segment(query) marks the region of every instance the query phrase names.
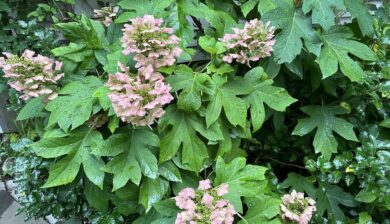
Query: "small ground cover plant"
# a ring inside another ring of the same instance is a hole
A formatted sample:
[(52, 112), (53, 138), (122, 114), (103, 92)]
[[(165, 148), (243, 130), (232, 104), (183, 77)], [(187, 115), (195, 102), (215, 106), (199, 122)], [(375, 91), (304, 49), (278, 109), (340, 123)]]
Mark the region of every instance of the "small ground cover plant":
[[(115, 3), (100, 2), (100, 8), (94, 9), (92, 15), (72, 13), (77, 1), (57, 0), (50, 3), (34, 1), (29, 9), (21, 9), (21, 1), (0, 1), (0, 34), (6, 41), (0, 40), (0, 90), (9, 96), (7, 109), (17, 111), (20, 133), (3, 136), (0, 157), (3, 162), (3, 174), (15, 179), (17, 199), (30, 219), (52, 215), (62, 222), (151, 224), (170, 223), (250, 224), (267, 223), (390, 223), (390, 114), (390, 71), (389, 67), (390, 23), (390, 2), (383, 0), (376, 6), (362, 0), (277, 0), (273, 1), (251, 0), (234, 1), (210, 0), (122, 0)], [(350, 21), (344, 21), (344, 15), (350, 15)]]

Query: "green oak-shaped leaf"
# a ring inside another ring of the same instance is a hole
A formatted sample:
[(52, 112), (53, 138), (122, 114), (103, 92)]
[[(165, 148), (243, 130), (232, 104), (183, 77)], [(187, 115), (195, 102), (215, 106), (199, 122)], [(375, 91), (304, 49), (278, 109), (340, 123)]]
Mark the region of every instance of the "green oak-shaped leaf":
[(312, 16), (313, 24), (318, 24), (322, 26), (325, 30), (328, 30), (331, 26), (335, 25), (335, 9), (341, 10), (346, 9), (342, 0), (306, 0), (304, 1), (303, 2), (302, 9), (305, 14), (306, 14), (311, 11), (312, 11)]
[(152, 15), (153, 15), (158, 18), (161, 18), (167, 15), (168, 11), (165, 9), (168, 8), (173, 2), (173, 0), (161, 0), (157, 1), (149, 0), (122, 0), (117, 3), (117, 5), (121, 7), (125, 12), (118, 16), (118, 17), (115, 21), (115, 23), (125, 23), (129, 21), (129, 19), (136, 17), (141, 17), (147, 14)]
[(160, 150), (160, 163), (167, 161), (175, 156), (180, 148), (182, 148), (181, 157), (181, 163), (188, 165), (189, 169), (193, 171), (199, 172), (203, 166), (203, 162), (209, 157), (206, 144), (203, 141), (197, 134), (197, 133), (211, 141), (223, 140), (222, 133), (216, 124), (208, 128), (207, 129), (203, 120), (195, 113), (189, 113), (178, 109), (174, 106), (171, 106), (166, 109), (164, 116), (159, 120), (159, 128), (160, 132), (166, 132), (161, 139)]
[(300, 8), (296, 8), (293, 1), (283, 2), (285, 1), (279, 3), (280, 5), (274, 9), (267, 12), (262, 18), (263, 21), (270, 21), (272, 25), (278, 29), (282, 29), (280, 33), (276, 35), (276, 42), (274, 46), (274, 55), (275, 59), (279, 64), (287, 62), (288, 63), (292, 62), (296, 56), (300, 53), (303, 46), (302, 39), (305, 40), (305, 43), (308, 47), (313, 37), (315, 36), (310, 17), (305, 16)]
[(246, 17), (256, 6), (257, 4), (257, 11), (261, 14), (263, 14), (275, 8), (276, 7), (276, 3), (274, 1), (262, 0), (249, 0), (240, 6), (240, 7), (243, 14)]
[(162, 178), (159, 177), (155, 179), (146, 178), (142, 183), (140, 187), (139, 199), (139, 203), (143, 205), (145, 208), (147, 213), (151, 208), (152, 208), (153, 204), (161, 200), (167, 192), (169, 188), (169, 182), (166, 180)]
[(264, 175), (267, 169), (267, 168), (259, 166), (251, 165), (246, 165), (246, 159), (242, 157), (238, 157), (228, 164), (220, 157), (218, 157), (216, 165), (216, 176), (214, 182), (215, 186), (225, 183), (229, 185), (229, 193), (224, 196), (224, 198), (229, 200), (231, 204), (235, 207), (236, 211), (242, 213), (243, 209), (241, 197), (253, 197), (259, 194), (265, 187), (267, 182)]
[(323, 33), (320, 37), (324, 44), (321, 50), (318, 60), (324, 79), (336, 73), (339, 66), (342, 73), (352, 81), (361, 82), (366, 74), (360, 66), (358, 62), (355, 61), (348, 55), (351, 54), (363, 60), (371, 61), (375, 61), (376, 57), (374, 53), (370, 50), (370, 48), (363, 44), (354, 40), (352, 40), (353, 34), (349, 29), (345, 27), (334, 26), (327, 32)]
[(115, 157), (106, 164), (103, 170), (114, 175), (113, 180), (113, 191), (125, 186), (130, 179), (134, 184), (139, 185), (141, 181), (142, 175), (154, 179), (158, 176), (158, 165), (156, 156), (152, 153), (151, 148), (159, 146), (159, 140), (157, 135), (145, 128), (138, 128), (131, 131), (127, 131), (110, 136), (101, 146), (93, 150), (93, 154), (101, 156), (113, 156)]
[(211, 55), (214, 56), (214, 55), (223, 53), (227, 50), (226, 49), (222, 43), (218, 41), (213, 37), (209, 36), (205, 35), (207, 36), (201, 36), (198, 41), (199, 46), (205, 51)]
[(207, 74), (194, 72), (191, 68), (185, 65), (179, 65), (177, 69), (175, 70), (174, 75), (167, 77), (167, 82), (172, 86), (172, 91), (176, 91), (181, 90), (180, 95), (179, 93), (177, 104), (179, 109), (182, 109), (186, 111), (196, 111), (201, 107), (202, 99), (202, 94), (213, 94), (214, 88), (213, 83), (211, 79)]
[(344, 191), (343, 189), (336, 185), (324, 184), (319, 187), (322, 187), (317, 190), (316, 200), (317, 208), (317, 215), (323, 216), (326, 211), (329, 217), (334, 220), (340, 221), (345, 224), (346, 218), (340, 206), (343, 205), (349, 207), (355, 207), (358, 203), (355, 201), (353, 196), (349, 193)]
[(72, 132), (68, 135), (59, 137), (46, 137), (33, 144), (32, 147), (37, 155), (46, 158), (56, 158), (65, 155), (67, 155), (52, 165), (49, 171), (49, 178), (43, 187), (53, 187), (63, 185), (70, 183), (74, 180), (78, 173), (81, 165), (83, 165), (83, 169), (88, 179), (93, 183), (102, 189), (103, 188), (104, 172), (102, 168), (104, 164), (103, 160), (99, 157), (92, 154), (91, 150), (98, 147), (103, 144), (103, 139), (101, 134), (97, 131), (91, 131), (86, 128), (81, 128)]
[(320, 153), (324, 156), (326, 160), (330, 159), (332, 153), (337, 153), (337, 141), (334, 135), (333, 136), (333, 131), (345, 139), (352, 141), (358, 141), (358, 140), (353, 130), (353, 125), (343, 119), (336, 117), (338, 115), (344, 114), (347, 112), (344, 109), (338, 106), (323, 106), (311, 105), (300, 108), (304, 112), (310, 116), (307, 118), (299, 119), (298, 124), (296, 125), (292, 134), (301, 136), (306, 135), (312, 131), (317, 128), (313, 143), (316, 153)]
[(216, 92), (214, 96), (210, 97), (210, 102), (207, 107), (206, 112), (206, 123), (208, 127), (214, 123), (219, 118), (223, 108), (226, 116), (228, 120), (232, 125), (237, 126), (237, 125), (243, 128), (246, 128), (247, 108), (245, 100), (237, 96), (246, 95), (252, 92), (254, 88), (253, 84), (249, 82), (241, 77), (237, 77), (233, 80), (227, 81), (227, 77), (223, 77), (217, 74), (213, 75), (213, 76), (213, 81), (216, 87)]
[(280, 188), (284, 189), (286, 188), (290, 188), (294, 189), (299, 192), (304, 192), (314, 199), (316, 197), (317, 191), (316, 187), (312, 184), (314, 183), (309, 182), (307, 177), (304, 177), (298, 174), (294, 173), (289, 173), (287, 178), (280, 184)]
[(352, 18), (356, 18), (360, 29), (363, 35), (366, 36), (372, 36), (374, 33), (374, 18), (370, 13), (368, 8), (363, 1), (364, 0), (344, 0), (344, 3), (346, 7), (348, 12), (350, 12)]
[(284, 111), (291, 104), (297, 101), (296, 99), (292, 98), (284, 88), (273, 86), (273, 81), (267, 77), (264, 71), (261, 67), (255, 67), (245, 74), (244, 79), (255, 85), (255, 90), (246, 97), (247, 103), (249, 104), (252, 123), (253, 128), (253, 132), (259, 130), (263, 123), (265, 119), (265, 111), (264, 104), (266, 104), (271, 108), (277, 111)]
[(74, 81), (68, 84), (59, 92), (59, 96), (47, 104), (46, 109), (51, 112), (48, 123), (48, 126), (52, 126), (56, 124), (62, 129), (66, 131), (71, 127), (72, 130), (80, 126), (89, 119), (96, 99), (94, 96), (95, 90), (104, 85), (101, 80), (94, 76), (89, 76), (84, 78), (80, 81)]
[(42, 117), (45, 113), (44, 114), (44, 109), (45, 105), (43, 101), (43, 96), (35, 98), (29, 100), (20, 111), (17, 116), (16, 120), (25, 120), (34, 118), (38, 117)]
[(281, 199), (278, 197), (261, 194), (254, 197), (249, 198), (245, 200), (247, 207), (248, 205), (248, 210), (244, 217), (245, 221), (241, 220), (238, 224), (248, 224), (246, 223), (253, 224), (261, 223), (274, 224), (283, 224), (282, 220), (279, 218), (280, 210)]

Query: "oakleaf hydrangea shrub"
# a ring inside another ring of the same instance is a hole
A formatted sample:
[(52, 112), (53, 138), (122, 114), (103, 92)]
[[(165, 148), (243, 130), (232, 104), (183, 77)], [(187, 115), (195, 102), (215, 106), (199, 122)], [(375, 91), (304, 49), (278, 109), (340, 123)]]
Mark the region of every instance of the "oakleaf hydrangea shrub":
[(61, 71), (62, 63), (54, 60), (48, 57), (43, 56), (39, 54), (35, 56), (35, 52), (26, 49), (20, 57), (9, 53), (3, 53), (6, 57), (0, 57), (0, 67), (4, 73), (4, 77), (11, 79), (8, 83), (11, 87), (21, 93), (20, 98), (27, 101), (29, 98), (33, 98), (44, 95), (49, 100), (53, 100), (58, 95), (55, 91), (57, 82), (65, 75)]
[[(17, 108), (16, 103), (23, 106), (17, 118), (22, 123), (20, 137), (33, 136), (29, 147), (36, 158), (46, 161), (45, 166), (36, 165), (37, 175), (19, 183), (27, 198), (31, 195), (48, 195), (56, 205), (50, 206), (48, 212), (85, 223), (235, 223), (239, 224), (278, 223), (390, 223), (389, 176), (389, 77), (388, 34), (390, 4), (384, 0), (381, 7), (374, 7), (367, 1), (328, 0), (318, 1), (295, 1), (291, 0), (269, 1), (245, 0), (238, 1), (196, 0), (174, 1), (122, 0), (115, 2), (100, 1), (92, 15), (72, 13), (73, 1), (55, 1), (24, 8), (33, 17), (45, 22), (35, 24), (59, 36), (57, 46), (40, 42), (36, 45), (22, 41), (16, 26), (0, 26), (0, 49), (9, 52), (0, 61), (0, 91), (8, 91), (7, 108)], [(1, 24), (10, 23), (8, 19), (23, 14), (15, 0), (0, 6)], [(40, 199), (24, 202), (20, 203), (35, 216), (46, 214)], [(74, 207), (63, 201), (62, 195), (69, 196)], [(45, 35), (31, 29), (28, 36)], [(4, 39), (18, 42), (13, 49)], [(11, 170), (7, 175), (16, 177), (20, 171)], [(8, 149), (1, 157), (13, 157)]]

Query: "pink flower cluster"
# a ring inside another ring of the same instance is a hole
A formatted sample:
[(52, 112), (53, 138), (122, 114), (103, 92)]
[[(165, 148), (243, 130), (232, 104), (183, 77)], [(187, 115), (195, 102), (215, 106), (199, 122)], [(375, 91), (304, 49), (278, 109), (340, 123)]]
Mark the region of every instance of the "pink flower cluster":
[(273, 50), (272, 46), (275, 44), (274, 35), (274, 27), (270, 27), (270, 23), (268, 22), (264, 25), (262, 21), (255, 19), (245, 23), (244, 29), (233, 28), (234, 34), (227, 34), (219, 40), (224, 43), (228, 50), (228, 54), (223, 57), (223, 61), (231, 64), (234, 59), (238, 62), (243, 64), (245, 63), (249, 66), (250, 61), (257, 61), (261, 58), (270, 57)]
[(172, 34), (174, 30), (171, 28), (161, 27), (163, 20), (154, 18), (152, 15), (145, 15), (144, 17), (131, 19), (132, 24), (125, 24), (123, 30), (124, 34), (122, 40), (122, 46), (124, 49), (123, 54), (128, 55), (131, 53), (136, 53), (133, 59), (137, 62), (136, 67), (146, 69), (151, 66), (155, 70), (161, 67), (173, 65), (176, 61), (176, 58), (179, 57), (182, 51), (178, 45), (180, 40), (178, 37)]
[(110, 75), (107, 85), (113, 92), (108, 95), (116, 113), (120, 117), (122, 121), (131, 123), (138, 126), (143, 126), (152, 124), (156, 118), (160, 118), (164, 114), (163, 105), (170, 103), (174, 98), (170, 93), (171, 87), (164, 82), (164, 76), (158, 70), (160, 67), (173, 65), (176, 61), (176, 57), (180, 55), (182, 51), (178, 46), (179, 40), (175, 35), (171, 35), (174, 29), (169, 28), (161, 28), (162, 20), (146, 14), (143, 18), (135, 18), (130, 20), (132, 24), (126, 24), (124, 30), (124, 35), (121, 41), (125, 50), (122, 52), (126, 55), (132, 53), (136, 53), (133, 59), (137, 62), (136, 67), (139, 70), (137, 75), (131, 75), (128, 68), (120, 64), (121, 71), (114, 75)]
[(102, 20), (103, 24), (108, 27), (113, 22), (112, 18), (116, 17), (117, 14), (119, 10), (119, 7), (116, 7), (110, 6), (108, 7), (104, 7), (100, 9), (94, 9), (94, 17)]
[(127, 122), (137, 126), (143, 126), (152, 124), (155, 118), (161, 117), (164, 113), (162, 106), (172, 101), (173, 97), (170, 93), (171, 87), (163, 82), (163, 76), (149, 73), (145, 74), (140, 71), (137, 76), (130, 74), (129, 70), (125, 65), (121, 64), (120, 65), (122, 72), (118, 72), (114, 75), (109, 75), (109, 79), (107, 85), (112, 92), (108, 94), (108, 96), (112, 103), (114, 110), (118, 117), (120, 117), (123, 122)]
[(233, 206), (226, 200), (221, 197), (228, 193), (228, 184), (223, 184), (216, 188), (212, 188), (210, 180), (206, 179), (199, 182), (199, 186), (197, 190), (190, 188), (186, 188), (181, 191), (175, 198), (176, 204), (179, 208), (184, 210), (177, 215), (176, 219), (175, 224), (193, 224), (197, 223), (224, 224), (232, 224), (234, 220), (234, 216), (236, 212)]
[(7, 57), (0, 57), (0, 68), (5, 72), (4, 77), (10, 78), (9, 86), (22, 93), (20, 97), (21, 99), (25, 100), (43, 95), (47, 96), (47, 100), (51, 100), (57, 97), (57, 93), (53, 89), (55, 85), (65, 74), (60, 72), (63, 63), (41, 55), (34, 56), (35, 52), (26, 49), (20, 57), (9, 53), (2, 53)]
[(315, 202), (312, 198), (308, 197), (304, 198), (304, 193), (293, 191), (292, 190), (291, 194), (287, 194), (282, 197), (281, 212), (282, 210), (282, 219), (286, 220), (287, 219), (300, 224), (307, 224), (309, 223), (314, 212), (316, 211)]

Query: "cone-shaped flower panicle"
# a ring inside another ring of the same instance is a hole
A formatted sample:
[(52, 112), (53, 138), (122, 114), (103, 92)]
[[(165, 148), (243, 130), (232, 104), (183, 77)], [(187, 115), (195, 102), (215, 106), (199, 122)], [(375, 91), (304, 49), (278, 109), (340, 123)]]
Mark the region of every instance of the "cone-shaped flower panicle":
[(234, 60), (240, 63), (249, 65), (250, 61), (257, 61), (263, 58), (270, 56), (273, 50), (272, 46), (275, 44), (274, 35), (274, 27), (270, 27), (270, 23), (268, 21), (265, 25), (261, 20), (254, 19), (246, 23), (243, 29), (233, 28), (233, 34), (227, 34), (219, 40), (224, 43), (227, 49), (227, 54), (223, 57), (223, 61), (231, 64)]
[(61, 62), (52, 59), (38, 54), (35, 57), (35, 52), (26, 49), (20, 57), (9, 53), (3, 53), (4, 57), (0, 57), (0, 69), (2, 69), (4, 73), (4, 77), (9, 78), (8, 84), (17, 91), (21, 93), (20, 98), (26, 100), (43, 95), (47, 97), (48, 101), (57, 97), (57, 94), (54, 90), (58, 81), (65, 75), (60, 72), (62, 66)]
[(210, 180), (206, 179), (199, 182), (197, 190), (190, 188), (184, 188), (175, 198), (176, 204), (180, 209), (184, 209), (177, 215), (176, 219), (175, 224), (191, 224), (195, 223), (214, 224), (232, 224), (234, 220), (234, 216), (236, 212), (233, 206), (229, 202), (229, 201), (222, 198), (222, 196), (228, 193), (228, 184), (223, 184), (215, 188), (212, 188)]
[(165, 66), (169, 66), (173, 65), (182, 52), (182, 51), (178, 45), (180, 40), (177, 36), (173, 35), (173, 29), (171, 28), (161, 27), (163, 20), (155, 18), (151, 15), (146, 15), (143, 17), (134, 18), (130, 20), (131, 24), (124, 24), (123, 35), (121, 40), (124, 54), (128, 55), (131, 53), (136, 53), (133, 59), (137, 62), (136, 67), (146, 66), (151, 65), (156, 69)]
[(282, 197), (281, 209), (282, 215), (282, 219), (291, 221), (300, 224), (307, 224), (309, 223), (314, 212), (316, 211), (315, 202), (312, 198), (308, 197), (304, 197), (304, 193), (298, 192), (297, 193), (294, 189), (290, 194), (287, 194)]
[(116, 17), (119, 10), (119, 7), (115, 6), (116, 7), (110, 6), (108, 7), (104, 7), (100, 9), (94, 9), (94, 17), (102, 21), (104, 25), (108, 27), (113, 22), (113, 18)]
[[(171, 87), (163, 81), (163, 77), (160, 73), (152, 74), (143, 74), (140, 71), (138, 75), (134, 75), (130, 73), (128, 68), (122, 64), (120, 65), (122, 72), (117, 73), (114, 75), (109, 75), (109, 79), (106, 85), (107, 85), (112, 92), (108, 94), (108, 96), (112, 103), (114, 110), (117, 115), (123, 122), (127, 122), (137, 126), (144, 126), (152, 124), (154, 120), (161, 117), (164, 113), (162, 106), (169, 103), (173, 100), (173, 96), (170, 93)], [(153, 77), (153, 81), (149, 80)], [(150, 77), (147, 79), (144, 77)]]
[(164, 82), (164, 76), (158, 70), (160, 67), (173, 65), (176, 61), (176, 57), (180, 55), (182, 51), (178, 46), (179, 40), (173, 33), (173, 29), (162, 27), (163, 19), (157, 19), (150, 15), (145, 15), (144, 17), (131, 19), (131, 24), (125, 24), (123, 37), (121, 41), (124, 49), (123, 53), (127, 55), (135, 52), (134, 59), (137, 62), (136, 67), (138, 71), (137, 75), (130, 74), (129, 69), (123, 64), (119, 65), (122, 71), (110, 76), (107, 85), (112, 91), (109, 95), (110, 100), (117, 115), (123, 122), (127, 122), (137, 126), (143, 126), (152, 124), (154, 120), (161, 117), (164, 113), (163, 106), (171, 102), (174, 98), (170, 93), (171, 87)]

